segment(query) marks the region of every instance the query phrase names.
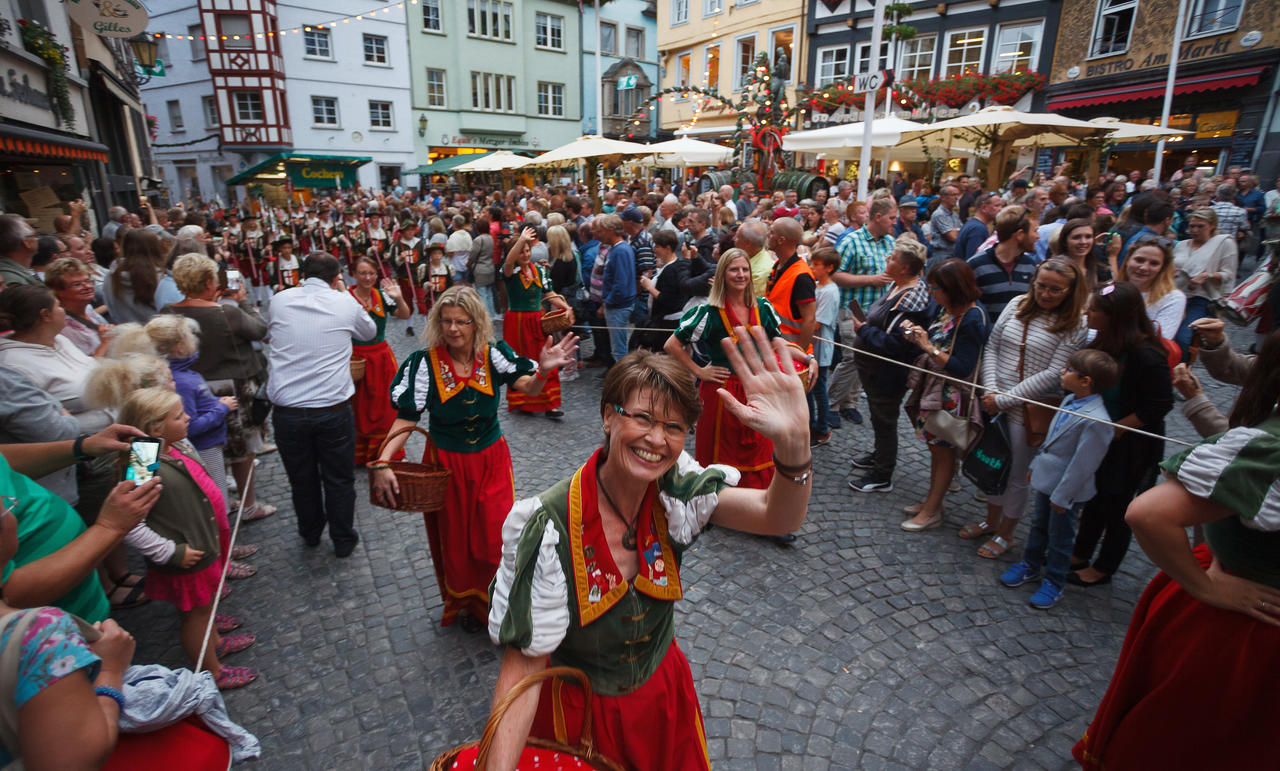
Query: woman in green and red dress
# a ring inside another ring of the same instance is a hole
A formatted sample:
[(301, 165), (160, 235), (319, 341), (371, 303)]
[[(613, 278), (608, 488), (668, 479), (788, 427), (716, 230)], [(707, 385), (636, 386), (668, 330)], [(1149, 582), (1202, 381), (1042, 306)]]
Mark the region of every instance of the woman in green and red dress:
[[(515, 352), (524, 357), (535, 358), (549, 338), (541, 332), (542, 303), (545, 299), (556, 308), (571, 312), (567, 302), (553, 291), (549, 274), (545, 267), (531, 261), (531, 246), (536, 240), (536, 230), (526, 227), (511, 248), (502, 269), (508, 300), (508, 310), (503, 320), (503, 337)], [(508, 392), (508, 411), (540, 412), (554, 418), (562, 417), (559, 374), (553, 372), (544, 388), (534, 396)]]
[[(781, 336), (778, 316), (767, 299), (754, 297), (749, 256), (743, 249), (726, 250), (719, 258), (707, 304), (694, 307), (685, 313), (676, 330), (665, 343), (664, 350), (687, 367), (700, 381), (699, 391), (704, 407), (695, 432), (695, 459), (701, 465), (722, 464), (736, 468), (742, 475), (741, 487), (767, 488), (773, 476), (772, 442), (743, 424), (723, 404), (718, 392), (722, 388), (739, 400), (743, 399), (742, 382), (733, 371), (729, 360), (721, 348), (721, 339), (737, 340), (732, 328), (748, 325), (762, 327), (770, 339)], [(703, 342), (710, 361), (705, 367), (694, 362), (684, 346)]]
[[(366, 363), (365, 375), (356, 385), (352, 403), (357, 435), (354, 465), (362, 465), (376, 458), (380, 447), (396, 417), (396, 409), (387, 398), (397, 367), (395, 356), (385, 339), (387, 316), (392, 313), (400, 320), (409, 319), (410, 309), (395, 282), (383, 278), (379, 287), (379, 266), (375, 260), (367, 256), (357, 258), (352, 269), (357, 284), (349, 290), (376, 324), (378, 333), (372, 340), (353, 342), (352, 357), (364, 359)], [(400, 454), (393, 459), (399, 460), (404, 456)]]
[[(459, 286), (445, 290), (429, 313), (422, 339), (425, 348), (410, 354), (393, 380), (390, 393), (397, 415), (389, 433), (418, 424), (424, 412), (429, 414), (429, 442), (423, 462), (440, 464), (451, 472), (443, 511), (424, 513), (429, 543), (444, 604), (442, 622), (445, 627), (460, 619), (465, 631), (480, 631), (488, 612), (489, 586), (501, 559), (502, 525), (515, 500), (511, 457), (497, 418), (501, 386), (536, 397), (559, 368), (576, 353), (577, 337), (571, 334), (554, 346), (548, 338), (534, 360), (520, 356), (505, 343), (492, 343), (492, 323), (479, 295), (471, 287)], [(405, 444), (407, 433), (391, 440), (371, 467), (375, 469), (374, 491), (378, 499), (392, 504), (400, 492), (393, 473), (385, 465)]]

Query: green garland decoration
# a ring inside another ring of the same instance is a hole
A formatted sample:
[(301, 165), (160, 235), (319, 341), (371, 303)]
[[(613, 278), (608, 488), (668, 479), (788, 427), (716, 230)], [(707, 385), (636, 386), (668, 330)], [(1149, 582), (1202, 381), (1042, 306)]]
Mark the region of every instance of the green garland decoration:
[(26, 19), (18, 19), (20, 37), (25, 49), (43, 60), (48, 67), (47, 78), (49, 91), (55, 107), (55, 116), (69, 128), (74, 128), (75, 120), (75, 112), (71, 99), (67, 76), (68, 64), (67, 57), (68, 49), (57, 42), (52, 32), (36, 23)]

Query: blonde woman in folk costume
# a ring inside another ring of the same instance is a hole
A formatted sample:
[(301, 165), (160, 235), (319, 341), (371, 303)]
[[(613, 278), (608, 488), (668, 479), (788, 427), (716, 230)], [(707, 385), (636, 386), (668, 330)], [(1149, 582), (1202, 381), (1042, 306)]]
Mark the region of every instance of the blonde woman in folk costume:
[[(444, 605), (442, 623), (447, 626), (459, 620), (466, 631), (479, 631), (488, 612), (489, 586), (501, 558), (501, 527), (514, 501), (512, 461), (497, 418), (502, 385), (528, 396), (538, 396), (547, 382), (577, 351), (577, 336), (569, 335), (556, 345), (548, 337), (535, 360), (520, 356), (504, 342), (492, 342), (493, 325), (481, 299), (472, 287), (451, 287), (439, 297), (428, 316), (422, 339), (424, 348), (409, 355), (392, 382), (391, 397), (398, 413), (389, 433), (418, 424), (424, 414), (429, 416), (430, 443), (423, 462), (440, 464), (451, 471), (444, 510), (424, 515), (429, 542)], [(408, 433), (392, 439), (371, 467), (376, 471), (372, 487), (378, 499), (392, 504), (400, 492), (394, 476), (385, 463), (403, 448)]]

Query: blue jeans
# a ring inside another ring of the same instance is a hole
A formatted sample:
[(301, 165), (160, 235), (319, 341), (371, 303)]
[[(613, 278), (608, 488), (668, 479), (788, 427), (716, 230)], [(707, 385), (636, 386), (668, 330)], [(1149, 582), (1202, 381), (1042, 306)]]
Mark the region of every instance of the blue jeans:
[(814, 384), (808, 395), (810, 422), (811, 431), (821, 434), (826, 434), (830, 428), (830, 407), (827, 394), (827, 380), (831, 367), (819, 367), (819, 371)]
[(344, 403), (335, 408), (310, 409), (275, 406), (272, 415), (275, 437), (289, 482), (300, 534), (307, 542), (318, 542), (327, 522), (331, 539), (335, 546), (354, 546), (359, 539), (354, 527), (355, 490), (353, 461), (356, 442), (354, 418), (349, 404)]
[(631, 304), (616, 308), (605, 307), (605, 320), (609, 330), (610, 347), (614, 363), (622, 358), (627, 352), (630, 333), (630, 317), (632, 309)]
[(1075, 535), (1075, 524), (1081, 508), (1079, 504), (1063, 512), (1058, 512), (1052, 508), (1049, 496), (1037, 491), (1034, 497), (1034, 510), (1023, 559), (1033, 570), (1045, 568), (1045, 579), (1061, 590), (1065, 585), (1067, 572), (1069, 568)]
[(485, 286), (474, 286), (483, 301), (486, 308), (489, 312), (491, 316), (496, 317), (498, 313), (496, 303), (493, 283)]
[(1203, 297), (1195, 296), (1188, 296), (1183, 319), (1174, 339), (1182, 351), (1182, 361), (1186, 362), (1189, 357), (1189, 350), (1192, 332), (1190, 327), (1191, 323), (1208, 315), (1209, 300)]

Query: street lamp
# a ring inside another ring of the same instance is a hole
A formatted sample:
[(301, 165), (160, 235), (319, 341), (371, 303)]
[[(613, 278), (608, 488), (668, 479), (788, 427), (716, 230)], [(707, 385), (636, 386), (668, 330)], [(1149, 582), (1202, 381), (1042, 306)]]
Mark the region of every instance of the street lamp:
[(429, 120), (425, 114), (420, 114), (418, 125), (418, 137), (425, 137)]
[(151, 78), (151, 71), (156, 65), (158, 50), (158, 44), (150, 34), (143, 32), (128, 40), (138, 66), (143, 71), (137, 77), (139, 84), (146, 84)]

